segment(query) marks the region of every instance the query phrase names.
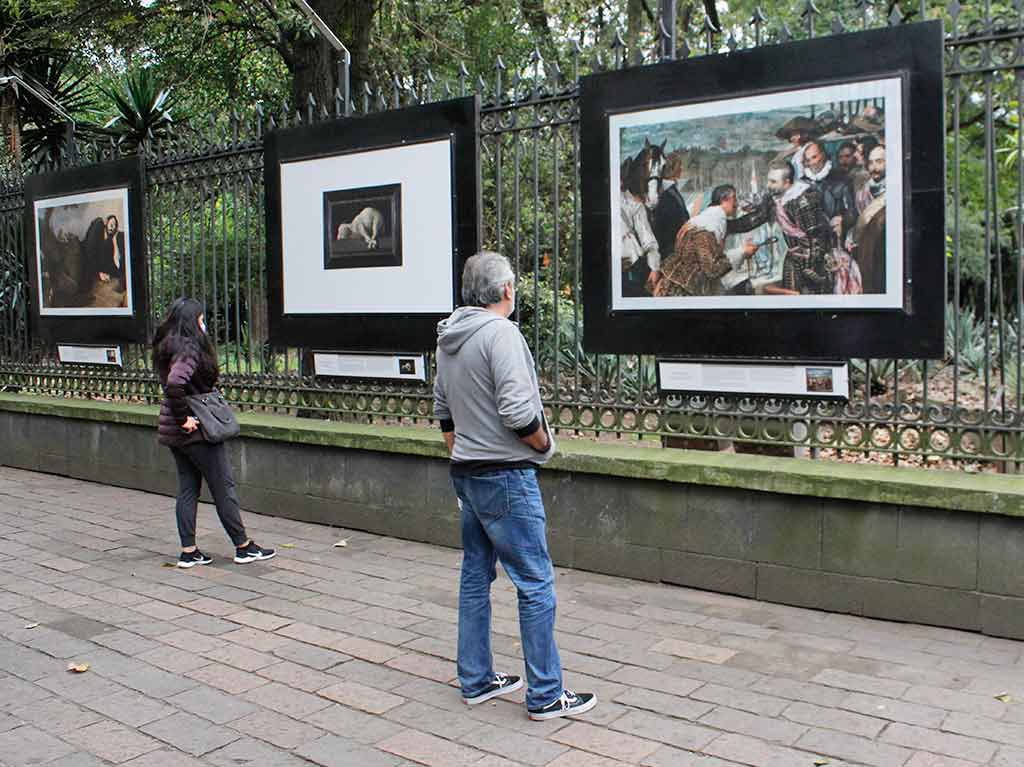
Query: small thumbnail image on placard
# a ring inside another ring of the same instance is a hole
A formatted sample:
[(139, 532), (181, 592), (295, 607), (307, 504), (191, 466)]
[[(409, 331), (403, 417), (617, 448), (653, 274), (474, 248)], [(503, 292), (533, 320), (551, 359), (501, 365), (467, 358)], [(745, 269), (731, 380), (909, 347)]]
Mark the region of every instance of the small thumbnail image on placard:
[(113, 364), (117, 364), (118, 360), (117, 349), (109, 348), (105, 350), (107, 362)]
[(829, 393), (834, 391), (833, 382), (833, 370), (826, 368), (806, 368), (806, 387), (808, 392)]
[(416, 368), (415, 359), (404, 358), (400, 358), (398, 362), (399, 364), (399, 373), (402, 375), (416, 375)]

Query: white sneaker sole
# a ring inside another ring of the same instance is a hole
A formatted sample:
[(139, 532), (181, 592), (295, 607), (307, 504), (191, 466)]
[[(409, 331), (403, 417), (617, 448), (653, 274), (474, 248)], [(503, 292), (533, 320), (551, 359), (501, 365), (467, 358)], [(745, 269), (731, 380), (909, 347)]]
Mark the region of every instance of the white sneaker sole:
[(507, 694), (521, 689), (524, 681), (520, 678), (517, 682), (507, 686), (483, 693), (472, 698), (462, 698), (466, 704), (471, 706), (483, 703), (495, 697)]
[(237, 554), (234, 558), (234, 562), (238, 564), (244, 564), (259, 561), (263, 561), (271, 559), (276, 556), (276, 551), (269, 555), (263, 555), (248, 557), (238, 557)]
[(207, 561), (199, 561), (183, 562), (179, 561), (175, 566), (182, 569), (189, 569), (197, 565), (206, 565), (212, 563), (212, 559)]
[(529, 713), (529, 719), (536, 721), (541, 721), (561, 717), (573, 717), (588, 712), (596, 706), (597, 702), (596, 693), (593, 698), (588, 702), (582, 705), (571, 708), (542, 713)]

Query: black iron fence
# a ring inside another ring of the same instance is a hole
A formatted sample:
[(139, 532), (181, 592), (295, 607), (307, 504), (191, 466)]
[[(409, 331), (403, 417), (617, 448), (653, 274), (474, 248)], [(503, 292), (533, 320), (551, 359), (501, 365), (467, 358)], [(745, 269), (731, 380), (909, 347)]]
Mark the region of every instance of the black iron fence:
[[(529, 66), (511, 73), (499, 58), (491, 71), (472, 75), (463, 67), (454, 82), (439, 83), (428, 73), (420, 81), (396, 81), (353, 95), (355, 114), (476, 92), (482, 96), (481, 136), (484, 243), (510, 256), (518, 273), (520, 321), (536, 357), (551, 420), (563, 433), (658, 442), (658, 438), (684, 437), (803, 447), (821, 458), (983, 468), (1018, 468), (1024, 460), (1021, 319), (1024, 314), (1024, 146), (1020, 128), (1024, 97), (1024, 3), (903, 3), (857, 0), (829, 4), (827, 15), (807, 0), (785, 18), (771, 19), (758, 9), (743, 19), (724, 19), (721, 31), (707, 19), (675, 48), (679, 58), (934, 17), (946, 19), (948, 230), (947, 235), (948, 295), (933, 299), (947, 302), (947, 355), (945, 360), (850, 360), (855, 390), (847, 403), (735, 397), (663, 396), (657, 390), (653, 357), (590, 355), (582, 351), (578, 78), (593, 69), (635, 65), (637, 56), (616, 33), (603, 53), (585, 57), (576, 45), (552, 62), (535, 53)], [(428, 423), (431, 410), (430, 386), (325, 381), (304, 375), (301, 351), (268, 346), (261, 140), (266, 130), (340, 116), (346, 110), (340, 93), (332, 104), (261, 110), (178, 130), (177, 134), (146, 148), (151, 324), (174, 298), (185, 293), (207, 300), (210, 329), (218, 343), (228, 397), (243, 406), (309, 416)], [(102, 396), (154, 401), (160, 396), (142, 346), (127, 349), (125, 368), (111, 372), (56, 363), (53, 350), (33, 341), (28, 330), (22, 195), (17, 181), (0, 188), (0, 384), (9, 389), (67, 396)], [(665, 58), (675, 44), (662, 26), (639, 63)], [(76, 162), (96, 161), (118, 154), (117, 146), (80, 146)]]

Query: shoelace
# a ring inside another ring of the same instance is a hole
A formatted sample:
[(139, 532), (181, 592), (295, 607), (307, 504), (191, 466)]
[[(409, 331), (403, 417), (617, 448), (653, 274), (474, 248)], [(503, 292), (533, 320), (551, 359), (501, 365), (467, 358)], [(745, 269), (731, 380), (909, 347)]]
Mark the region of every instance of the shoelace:
[(559, 700), (562, 710), (566, 710), (578, 702), (578, 697), (573, 691), (564, 690), (562, 695)]
[(504, 686), (508, 681), (508, 676), (502, 673), (495, 672), (495, 680), (499, 687)]

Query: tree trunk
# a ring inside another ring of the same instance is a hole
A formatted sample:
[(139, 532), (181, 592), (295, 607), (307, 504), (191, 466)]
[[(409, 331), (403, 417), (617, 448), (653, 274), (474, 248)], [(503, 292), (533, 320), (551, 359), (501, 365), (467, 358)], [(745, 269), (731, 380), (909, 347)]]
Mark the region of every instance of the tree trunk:
[(3, 137), (6, 152), (13, 161), (16, 167), (20, 168), (22, 158), (21, 147), (21, 133), (17, 103), (17, 99), (12, 88), (8, 87), (0, 90), (0, 133)]
[(520, 0), (520, 10), (534, 37), (545, 61), (560, 65), (560, 58), (552, 37), (544, 4), (544, 0)]
[(642, 34), (644, 13), (643, 0), (628, 0), (627, 9), (626, 53), (628, 63), (639, 64), (642, 58), (642, 51), (640, 45), (640, 39)]
[[(339, 56), (319, 32), (313, 37), (292, 38), (289, 52), (284, 57), (293, 77), (292, 95), (296, 107), (304, 110), (310, 93), (319, 105), (325, 105), (333, 114), (335, 89), (343, 90), (338, 80)], [(310, 5), (325, 23), (349, 50), (353, 58), (350, 75), (352, 100), (356, 101), (357, 88), (368, 79), (368, 49), (377, 4), (376, 0), (311, 0)]]

